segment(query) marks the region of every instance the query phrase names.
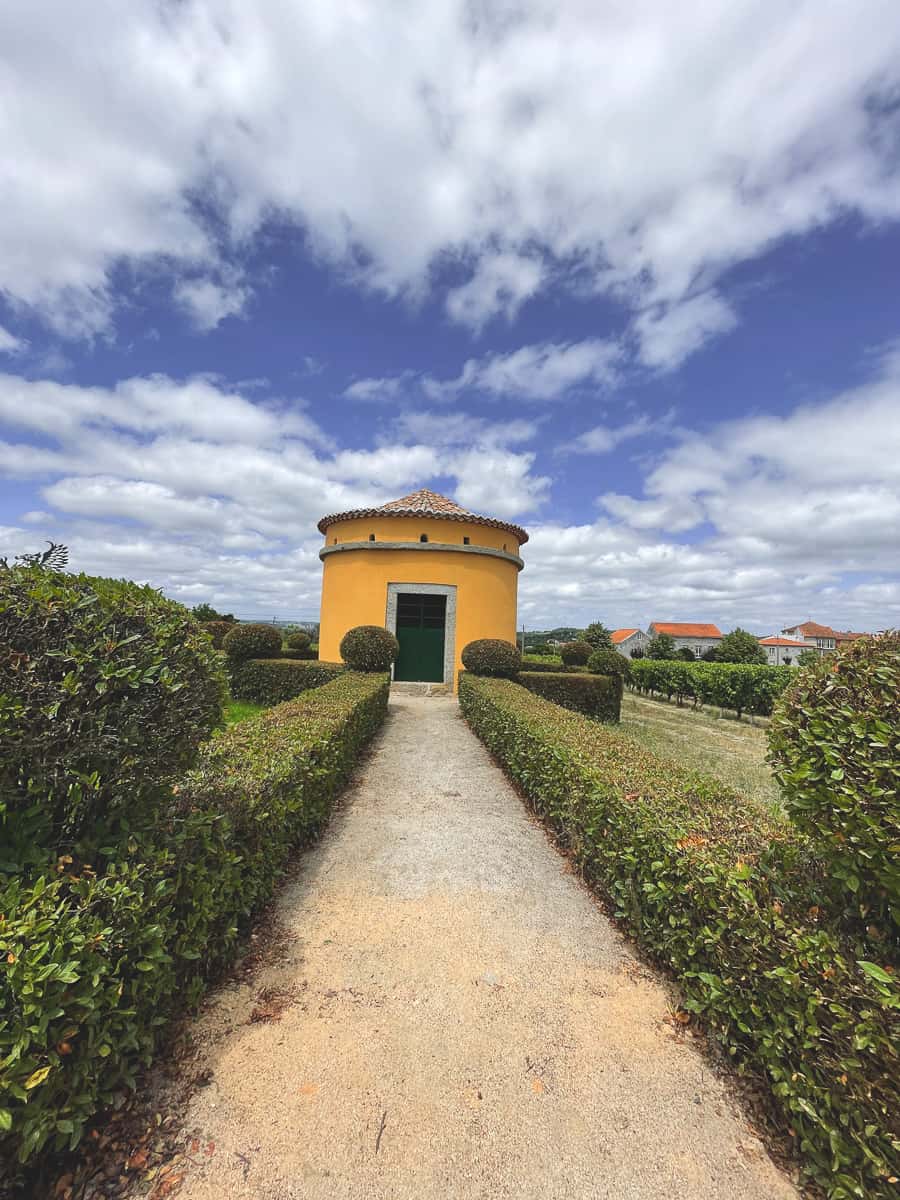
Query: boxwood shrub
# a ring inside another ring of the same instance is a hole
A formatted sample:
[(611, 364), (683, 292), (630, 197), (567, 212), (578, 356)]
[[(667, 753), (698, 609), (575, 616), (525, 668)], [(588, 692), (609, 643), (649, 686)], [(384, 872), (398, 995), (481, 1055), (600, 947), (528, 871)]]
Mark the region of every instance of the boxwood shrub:
[(215, 649), (222, 650), (225, 638), (235, 627), (235, 623), (231, 621), (217, 620), (201, 621), (201, 627), (211, 639)]
[(343, 664), (283, 658), (273, 659), (252, 659), (236, 665), (232, 672), (231, 694), (234, 699), (269, 705), (274, 705), (295, 697), (308, 690), (322, 686), (335, 678), (345, 669)]
[(224, 686), (219, 655), (188, 610), (151, 589), (128, 582), (22, 567), (0, 570), (0, 868), (12, 870), (31, 845), (57, 849), (69, 846), (86, 828), (163, 803), (172, 779), (192, 762), (198, 746), (221, 720)]
[(399, 643), (396, 637), (387, 629), (381, 626), (363, 625), (349, 630), (342, 639), (339, 648), (342, 660), (353, 670), (365, 672), (377, 672), (389, 670), (399, 652)]
[(767, 1084), (774, 1120), (792, 1133), (805, 1170), (833, 1200), (886, 1200), (897, 1195), (900, 1099), (897, 1034), (900, 987), (889, 962), (885, 940), (854, 940), (827, 883), (827, 871), (792, 824), (719, 783), (648, 752), (623, 733), (561, 709), (507, 681), (465, 677), (461, 680), (460, 701), (465, 717), (584, 872), (585, 878), (609, 897), (616, 914), (643, 946), (678, 976), (688, 1010), (699, 1015), (736, 1061)]
[(706, 662), (685, 662), (645, 658), (631, 662), (630, 685), (641, 692), (663, 695), (680, 703), (689, 698), (697, 708), (707, 703), (734, 710), (739, 714), (770, 715), (775, 701), (796, 675), (796, 667)]
[(234, 624), (223, 642), (223, 649), (232, 664), (255, 658), (277, 657), (281, 653), (282, 643), (281, 633), (274, 626), (258, 623)]
[(621, 677), (580, 673), (552, 673), (523, 671), (517, 677), (518, 682), (530, 691), (565, 708), (602, 721), (618, 722), (620, 718), (621, 702), (623, 688)]
[(166, 816), (130, 831), (125, 842), (102, 850), (105, 862), (63, 858), (50, 873), (0, 877), (0, 1137), (0, 1160), (28, 1160), (43, 1148), (75, 1146), (92, 1115), (124, 1088), (134, 1087), (139, 1068), (150, 1061), (165, 1023), (198, 999), (210, 975), (233, 957), (241, 928), (254, 910), (269, 897), (293, 847), (312, 836), (326, 819), (333, 799), (346, 782), (360, 750), (384, 718), (389, 690), (388, 676), (344, 674), (322, 688), (234, 725), (205, 744), (196, 766), (176, 785)]
[(309, 651), (311, 647), (312, 641), (311, 635), (305, 630), (295, 630), (289, 634), (285, 640), (285, 645), (287, 649), (298, 651)]
[(461, 658), (464, 668), (476, 675), (513, 678), (520, 669), (522, 660), (520, 651), (516, 645), (501, 639), (484, 638), (471, 641), (462, 650)]
[(581, 641), (573, 641), (563, 644), (560, 650), (560, 656), (564, 665), (569, 666), (585, 666), (594, 648), (589, 642)]
[(795, 680), (778, 701), (769, 731), (770, 754), (790, 815), (816, 842), (862, 917), (900, 924), (900, 631), (875, 638), (860, 639), (836, 655), (823, 656), (814, 664), (795, 673)]

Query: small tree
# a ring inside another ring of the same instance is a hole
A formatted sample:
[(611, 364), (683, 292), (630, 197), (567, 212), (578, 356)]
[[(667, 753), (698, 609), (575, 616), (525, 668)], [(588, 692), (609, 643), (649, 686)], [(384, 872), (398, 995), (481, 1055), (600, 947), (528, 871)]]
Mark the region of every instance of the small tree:
[(582, 639), (583, 641), (588, 643), (596, 650), (612, 650), (613, 648), (611, 637), (611, 631), (601, 622), (593, 622), (585, 628)]
[(767, 662), (765, 652), (756, 637), (744, 629), (737, 627), (723, 638), (716, 648), (715, 661), (722, 662), (757, 664), (763, 665)]
[(806, 667), (815, 665), (819, 661), (820, 657), (818, 651), (812, 648), (800, 650), (797, 660), (799, 667)]
[(686, 662), (693, 662), (697, 660), (693, 650), (689, 647), (681, 647), (676, 652), (676, 658)]
[(206, 603), (201, 603), (193, 607), (192, 612), (195, 618), (202, 623), (213, 621), (222, 621), (232, 623), (236, 620), (233, 614), (224, 614), (220, 613), (213, 607)]
[(677, 658), (675, 642), (671, 635), (663, 633), (654, 636), (648, 643), (645, 652), (647, 658), (662, 660), (671, 660)]

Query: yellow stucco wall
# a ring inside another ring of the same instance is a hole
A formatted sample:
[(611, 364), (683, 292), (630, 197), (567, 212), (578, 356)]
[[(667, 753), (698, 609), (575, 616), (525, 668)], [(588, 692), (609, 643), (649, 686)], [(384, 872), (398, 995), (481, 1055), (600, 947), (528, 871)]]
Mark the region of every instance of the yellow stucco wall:
[(435, 550), (421, 551), (413, 547), (425, 533), (430, 543), (461, 544), (467, 535), (472, 546), (484, 546), (518, 555), (518, 539), (509, 532), (471, 523), (423, 518), (387, 516), (343, 521), (329, 527), (323, 543), (326, 547), (347, 542), (367, 542), (373, 532), (378, 542), (411, 542), (411, 549), (357, 550), (327, 554), (324, 559), (319, 644), (319, 659), (339, 662), (339, 643), (348, 629), (361, 624), (385, 625), (388, 583), (455, 585), (457, 589), (456, 633), (454, 683), (461, 664), (461, 651), (468, 642), (480, 638), (498, 638), (515, 643), (518, 572), (516, 563), (485, 555)]

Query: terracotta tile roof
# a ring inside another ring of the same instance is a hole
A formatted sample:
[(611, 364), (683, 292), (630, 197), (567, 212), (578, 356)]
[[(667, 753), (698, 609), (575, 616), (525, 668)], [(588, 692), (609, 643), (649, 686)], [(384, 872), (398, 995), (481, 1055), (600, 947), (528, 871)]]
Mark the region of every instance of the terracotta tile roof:
[(376, 517), (380, 515), (405, 515), (467, 522), (503, 530), (512, 534), (522, 544), (528, 541), (528, 533), (517, 525), (470, 512), (443, 495), (426, 489), (421, 489), (415, 492), (377, 507), (362, 508), (324, 516), (318, 523), (318, 530), (324, 534), (330, 526), (338, 522), (352, 519)]
[(831, 628), (813, 621), (806, 621), (808, 622), (785, 628), (798, 631), (806, 637), (817, 637), (824, 638), (837, 636), (834, 630)]
[(611, 636), (611, 640), (613, 644), (619, 644), (640, 631), (636, 628), (625, 628), (612, 631)]
[(658, 634), (668, 634), (675, 637), (722, 638), (722, 634), (718, 627), (710, 623), (691, 623), (651, 622), (650, 630)]
[(777, 636), (773, 636), (759, 639), (760, 645), (766, 647), (771, 646), (790, 647), (794, 647), (802, 649), (815, 649), (815, 647), (811, 647), (809, 643)]
[(835, 637), (837, 641), (851, 641), (870, 636), (872, 636), (866, 633), (846, 631), (835, 631)]

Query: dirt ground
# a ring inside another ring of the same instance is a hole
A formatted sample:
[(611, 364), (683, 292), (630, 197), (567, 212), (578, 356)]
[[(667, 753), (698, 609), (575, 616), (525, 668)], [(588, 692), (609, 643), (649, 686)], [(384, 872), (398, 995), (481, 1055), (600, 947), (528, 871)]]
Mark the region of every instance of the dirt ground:
[(454, 699), (393, 696), (388, 721), (330, 829), (280, 896), (276, 916), (292, 936), (280, 961), (215, 993), (193, 1030), (210, 1082), (191, 1099), (184, 1125), (197, 1136), (179, 1200), (355, 1200), (513, 1197), (517, 1200), (786, 1200), (799, 1194), (772, 1161), (723, 1084), (674, 1017), (678, 998), (639, 962), (542, 832), (461, 718)]

